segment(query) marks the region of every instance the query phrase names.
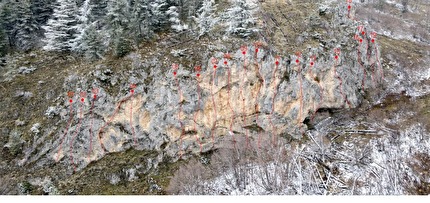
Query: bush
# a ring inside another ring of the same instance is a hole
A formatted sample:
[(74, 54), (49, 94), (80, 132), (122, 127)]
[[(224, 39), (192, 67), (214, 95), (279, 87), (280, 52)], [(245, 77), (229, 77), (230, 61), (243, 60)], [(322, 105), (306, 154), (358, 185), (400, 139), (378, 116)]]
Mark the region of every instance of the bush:
[(167, 190), (169, 194), (193, 195), (202, 194), (205, 192), (205, 188), (204, 183), (210, 176), (208, 172), (208, 169), (199, 162), (193, 159), (191, 160), (185, 165), (179, 168), (176, 172), (174, 176), (171, 180)]
[(289, 163), (291, 159), (287, 154), (283, 146), (284, 143), (280, 142), (279, 147), (274, 147), (269, 139), (263, 140), (260, 147), (252, 146), (242, 137), (237, 137), (233, 146), (219, 149), (216, 153), (212, 155), (211, 161), (209, 166), (205, 166), (198, 161), (192, 160), (185, 165), (180, 167), (171, 180), (168, 190), (170, 194), (204, 195), (211, 194), (229, 194), (231, 191), (224, 190), (227, 188), (230, 190), (236, 190), (242, 193), (249, 189), (249, 185), (253, 185), (265, 194), (269, 193), (274, 194), (281, 194), (291, 182), (287, 180), (290, 175), (289, 169), (285, 163)]

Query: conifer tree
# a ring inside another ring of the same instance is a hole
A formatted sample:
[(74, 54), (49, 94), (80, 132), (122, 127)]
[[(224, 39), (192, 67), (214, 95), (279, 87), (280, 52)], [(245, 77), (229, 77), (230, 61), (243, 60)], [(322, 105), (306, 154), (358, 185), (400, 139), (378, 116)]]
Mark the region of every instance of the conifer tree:
[(108, 25), (109, 25), (110, 30), (108, 30), (112, 33), (116, 32), (115, 31), (115, 29), (122, 28), (123, 30), (127, 30), (130, 22), (131, 17), (130, 12), (130, 5), (128, 1), (126, 0), (109, 0), (108, 4), (107, 13), (107, 17), (106, 15)]
[(55, 0), (30, 0), (30, 4), (31, 4), (30, 8), (32, 12), (37, 25), (39, 34), (43, 31), (42, 26), (45, 25), (51, 16), (53, 12), (53, 5), (55, 2)]
[(74, 0), (57, 0), (52, 18), (48, 20), (47, 26), (43, 26), (43, 29), (45, 29), (45, 39), (43, 40), (46, 44), (42, 49), (49, 51), (58, 51), (62, 52), (66, 51), (70, 51), (73, 45), (74, 40), (76, 32), (77, 18), (78, 13), (77, 12), (76, 4)]
[(251, 35), (258, 30), (255, 28), (256, 20), (253, 16), (254, 10), (256, 9), (256, 5), (250, 1), (244, 0), (233, 0), (233, 6), (227, 10), (227, 11), (224, 15), (224, 19), (227, 25), (227, 29), (226, 30), (227, 34), (236, 35), (242, 37), (247, 37)]
[(30, 8), (31, 4), (29, 0), (22, 0), (17, 6), (17, 14), (18, 18), (16, 20), (15, 29), (17, 30), (16, 33), (16, 38), (17, 42), (16, 45), (19, 50), (22, 50), (26, 51), (32, 49), (35, 45), (37, 33), (36, 32), (38, 29), (37, 23), (32, 12)]
[(94, 23), (96, 23), (96, 28), (100, 30), (100, 29), (106, 25), (105, 19), (106, 19), (107, 10), (108, 0), (90, 0), (89, 4), (91, 8), (90, 14), (88, 17), (89, 22)]
[(143, 38), (147, 38), (147, 39), (152, 35), (152, 31), (153, 31), (152, 27), (150, 24), (150, 19), (153, 17), (151, 12), (150, 11), (151, 7), (150, 9), (149, 1), (147, 0), (135, 0), (133, 10), (133, 16), (132, 21), (130, 26), (131, 26), (134, 37), (135, 43), (138, 44)]
[(186, 1), (182, 1), (182, 5), (180, 5), (181, 9), (181, 11), (180, 15), (181, 15), (187, 18), (190, 17), (194, 16), (198, 11), (202, 4), (202, 0), (184, 0)]
[(4, 30), (2, 25), (0, 23), (0, 57), (2, 57), (6, 55), (8, 49), (7, 36), (5, 30)]
[(202, 6), (198, 11), (197, 17), (194, 18), (195, 23), (196, 21), (197, 27), (198, 37), (200, 37), (209, 32), (217, 22), (219, 18), (215, 15), (216, 7), (214, 0), (204, 0)]
[(15, 1), (11, 0), (5, 0), (3, 4), (1, 6), (0, 17), (0, 21), (8, 42), (8, 47), (11, 48), (15, 47), (16, 41), (16, 36), (17, 32), (16, 25), (18, 22), (17, 8), (19, 3)]
[(78, 21), (76, 26), (75, 27), (76, 32), (74, 38), (72, 42), (72, 50), (78, 53), (83, 53), (85, 50), (83, 46), (84, 46), (85, 41), (84, 37), (86, 30), (89, 26), (90, 25), (89, 18), (88, 20), (91, 11), (90, 2), (90, 0), (85, 0), (81, 7), (79, 9), (79, 14), (77, 18)]
[(84, 42), (81, 46), (82, 51), (83, 51), (86, 58), (91, 59), (102, 59), (105, 52), (105, 45), (103, 42), (103, 37), (97, 29), (95, 23), (93, 23), (88, 26), (85, 30), (82, 37)]
[(78, 24), (76, 26), (76, 30), (77, 32), (73, 41), (72, 50), (77, 53), (83, 55), (89, 59), (99, 59), (103, 57), (104, 51), (106, 46), (103, 42), (103, 37), (101, 33), (103, 31), (97, 29), (97, 22), (99, 21), (90, 22), (93, 7), (94, 6), (90, 4), (91, 0), (85, 0), (79, 10)]
[(165, 1), (167, 0), (156, 0), (152, 2), (149, 5), (152, 17), (149, 20), (151, 26), (154, 31), (159, 31), (167, 26), (169, 22), (168, 20), (168, 16), (166, 12), (168, 8), (168, 3)]
[(178, 7), (174, 6), (171, 6), (167, 12), (166, 12), (169, 17), (169, 21), (171, 24), (171, 28), (176, 32), (180, 32), (184, 31), (188, 29), (188, 25), (184, 24), (181, 22), (179, 12)]
[(131, 51), (132, 47), (131, 48), (131, 43), (130, 41), (124, 33), (124, 29), (123, 31), (121, 28), (117, 30), (117, 36), (113, 39), (114, 51), (115, 56), (119, 57), (123, 57), (124, 56)]
[(109, 33), (110, 41), (110, 45), (114, 48), (114, 52), (116, 56), (121, 57), (128, 53), (131, 49), (130, 36), (129, 38), (130, 22), (131, 17), (130, 12), (130, 5), (127, 0), (110, 0), (108, 3), (108, 12), (106, 18), (108, 27), (107, 32)]

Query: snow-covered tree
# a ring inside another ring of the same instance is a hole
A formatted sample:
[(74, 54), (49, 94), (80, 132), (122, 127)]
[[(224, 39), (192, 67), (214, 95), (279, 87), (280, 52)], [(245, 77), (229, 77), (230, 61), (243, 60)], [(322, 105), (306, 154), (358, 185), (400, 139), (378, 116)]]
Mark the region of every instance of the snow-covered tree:
[(78, 10), (79, 14), (78, 18), (77, 16), (79, 23), (77, 24), (83, 24), (80, 26), (78, 25), (78, 27), (84, 27), (86, 26), (81, 26), (87, 24), (89, 24), (87, 23), (91, 21), (90, 20), (89, 18), (92, 12), (92, 5), (90, 3), (91, 0), (85, 0), (82, 5)]
[(45, 36), (44, 37), (45, 30), (42, 28), (47, 22), (49, 20), (53, 13), (53, 6), (56, 1), (54, 0), (30, 0), (31, 4), (30, 8), (33, 14), (33, 17), (36, 23), (37, 28), (34, 33), (35, 39), (34, 47), (37, 48), (44, 46), (44, 44), (42, 40)]
[(108, 27), (107, 28), (107, 32), (109, 33), (110, 43), (114, 49), (115, 55), (120, 57), (123, 56), (131, 50), (130, 40), (129, 39), (130, 21), (131, 17), (130, 6), (129, 2), (126, 0), (109, 0), (108, 5), (108, 12), (106, 16), (107, 23)]
[(2, 25), (0, 25), (0, 57), (3, 57), (7, 52), (8, 45), (7, 40), (7, 36), (5, 30), (4, 30)]
[(117, 35), (113, 40), (114, 52), (115, 56), (119, 57), (123, 57), (124, 56), (131, 51), (132, 47), (131, 48), (131, 43), (127, 36), (125, 35), (124, 30), (123, 31), (120, 27), (117, 31)]
[(7, 40), (9, 44), (7, 46), (11, 48), (15, 46), (16, 40), (16, 32), (17, 34), (16, 24), (18, 23), (18, 19), (17, 10), (19, 2), (18, 2), (11, 0), (6, 0), (1, 4), (0, 19), (1, 25), (6, 35)]
[(155, 0), (149, 4), (149, 6), (151, 13), (152, 18), (149, 18), (150, 25), (153, 27), (154, 31), (158, 31), (165, 27), (168, 23), (168, 16), (166, 12), (168, 7), (168, 2), (167, 4), (166, 0)]
[(70, 51), (72, 47), (74, 40), (76, 31), (77, 17), (77, 8), (76, 4), (74, 0), (57, 0), (53, 15), (51, 19), (49, 19), (47, 25), (42, 27), (46, 30), (45, 35), (46, 38), (43, 40), (46, 44), (42, 49), (49, 51)]
[(103, 56), (105, 52), (105, 44), (103, 41), (103, 36), (100, 30), (99, 32), (96, 28), (96, 24), (94, 23), (88, 26), (83, 33), (82, 38), (83, 42), (81, 45), (81, 50), (86, 58), (91, 59), (98, 59), (103, 58)]
[(198, 11), (197, 17), (194, 18), (195, 21), (197, 25), (198, 38), (209, 32), (217, 22), (219, 18), (215, 15), (216, 7), (217, 6), (214, 1), (215, 0), (204, 0), (202, 6)]
[[(55, 3), (55, 0), (30, 0), (31, 8), (33, 15), (38, 27), (38, 31), (40, 32), (43, 31), (42, 26), (45, 25), (51, 16), (53, 12), (53, 3)], [(43, 33), (39, 33), (37, 34), (41, 34)]]
[(257, 31), (256, 26), (256, 20), (253, 15), (254, 11), (256, 8), (256, 4), (250, 1), (246, 0), (233, 0), (233, 6), (227, 10), (224, 14), (224, 20), (226, 21), (227, 27), (226, 32), (229, 34), (235, 35), (243, 37), (247, 37), (251, 35)]
[(96, 27), (97, 21), (90, 22), (90, 17), (93, 6), (90, 4), (91, 0), (85, 0), (80, 9), (79, 10), (79, 22), (76, 26), (76, 30), (77, 32), (73, 41), (72, 50), (78, 53), (83, 55), (89, 59), (97, 59), (102, 58), (105, 49), (105, 45), (103, 42), (103, 36), (99, 33), (102, 31), (97, 30)]
[(177, 32), (181, 32), (187, 30), (189, 26), (181, 22), (179, 15), (178, 8), (175, 6), (171, 6), (167, 12), (166, 12), (169, 17), (169, 20), (171, 24), (171, 28), (175, 31)]
[(91, 8), (90, 14), (88, 17), (89, 22), (94, 23), (95, 21), (97, 25), (97, 29), (99, 29), (103, 26), (105, 25), (105, 21), (104, 21), (106, 17), (107, 11), (108, 0), (90, 0), (89, 4)]
[(149, 38), (150, 35), (152, 35), (152, 27), (150, 24), (150, 19), (152, 18), (152, 14), (150, 11), (150, 5), (148, 1), (149, 0), (135, 0), (133, 7), (133, 17), (131, 21), (131, 27), (133, 31), (135, 42), (137, 44), (144, 38)]
[(180, 1), (181, 5), (178, 5), (181, 7), (180, 11), (181, 9), (180, 15), (181, 15), (188, 18), (189, 17), (194, 16), (196, 12), (197, 13), (199, 8), (201, 7), (203, 0), (187, 0), (183, 1)]
[(84, 37), (86, 30), (90, 24), (88, 17), (89, 17), (91, 11), (90, 0), (85, 0), (83, 4), (79, 9), (79, 14), (77, 18), (78, 20), (77, 26), (76, 24), (75, 28), (76, 32), (72, 44), (72, 50), (79, 53), (84, 51), (83, 44), (85, 43), (84, 41)]
[(107, 9), (108, 11), (106, 18), (107, 18), (107, 22), (109, 26), (110, 30), (110, 32), (115, 32), (115, 29), (122, 28), (122, 29), (126, 29), (129, 25), (131, 17), (130, 6), (129, 2), (126, 0), (109, 0)]
[(54, 0), (2, 0), (0, 7), (0, 21), (7, 36), (8, 46), (11, 49), (28, 50), (37, 46), (43, 36), (43, 30), (41, 26), (46, 23), (47, 17), (48, 19), (52, 12), (52, 7), (51, 5)]
[(15, 29), (17, 30), (16, 35), (17, 42), (16, 45), (19, 50), (23, 50), (25, 51), (29, 50), (34, 47), (36, 39), (36, 32), (38, 29), (37, 23), (30, 8), (31, 5), (29, 0), (22, 0), (17, 6), (17, 16), (19, 16), (16, 20)]

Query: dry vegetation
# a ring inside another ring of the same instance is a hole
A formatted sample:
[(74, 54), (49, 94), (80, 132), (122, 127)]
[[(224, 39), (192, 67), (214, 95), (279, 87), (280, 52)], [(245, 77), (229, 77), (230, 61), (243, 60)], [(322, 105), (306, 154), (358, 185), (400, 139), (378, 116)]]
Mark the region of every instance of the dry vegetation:
[(356, 11), (357, 18), (368, 21), (370, 26), (381, 34), (385, 31), (392, 35), (402, 35), (406, 36), (409, 35), (419, 42), (423, 42), (427, 45), (430, 41), (430, 24), (428, 20), (430, 11), (430, 2), (425, 0), (400, 0), (390, 1), (394, 3), (389, 3), (384, 0), (371, 0), (363, 4), (358, 4)]
[[(316, 125), (314, 130), (307, 132), (305, 137), (307, 141), (281, 140), (275, 148), (269, 140), (264, 140), (259, 148), (255, 143), (251, 147), (247, 147), (245, 140), (239, 140), (235, 143), (225, 143), (226, 147), (214, 152), (209, 162), (195, 159), (180, 167), (171, 180), (167, 191), (171, 194), (197, 195), (208, 194), (333, 194), (355, 195), (360, 194), (386, 195), (393, 194), (417, 194), (422, 195), (429, 194), (429, 159), (425, 152), (429, 146), (429, 117), (428, 110), (430, 101), (428, 96), (412, 101), (404, 96), (390, 96), (382, 104), (375, 106), (370, 109), (364, 108), (353, 111), (342, 111), (332, 114), (333, 118)], [(395, 125), (390, 124), (389, 120), (399, 116), (403, 118)], [(375, 134), (358, 133), (369, 129), (378, 132)], [(420, 112), (417, 116), (410, 112)], [(380, 118), (385, 118), (385, 124)]]
[[(164, 164), (154, 173), (140, 173), (138, 181), (129, 183), (123, 179), (118, 186), (110, 186), (106, 177), (115, 172), (125, 177), (124, 167), (131, 167), (149, 156), (146, 152), (131, 151), (109, 156), (90, 166), (79, 174), (75, 174), (65, 180), (60, 186), (61, 193), (65, 194), (72, 188), (73, 193), (82, 194), (165, 194), (164, 188), (168, 186), (167, 192), (171, 194), (229, 194), (233, 191), (246, 193), (251, 185), (263, 194), (362, 194), (356, 189), (367, 186), (379, 181), (393, 180), (392, 184), (413, 183), (403, 185), (409, 194), (430, 194), (429, 169), (430, 157), (424, 153), (415, 153), (409, 162), (400, 159), (401, 154), (389, 154), (390, 148), (386, 149), (387, 154), (392, 155), (385, 163), (385, 170), (370, 167), (372, 147), (375, 143), (370, 143), (372, 137), (356, 138), (361, 135), (339, 135), (331, 131), (327, 136), (307, 134), (308, 142), (299, 143), (281, 140), (275, 148), (267, 139), (260, 147), (247, 147), (243, 140), (239, 140), (229, 148), (220, 149), (213, 154), (211, 159), (195, 158), (177, 169), (179, 164)], [(55, 122), (44, 117), (47, 107), (61, 100), (55, 100), (57, 96), (66, 94), (63, 89), (64, 78), (71, 74), (85, 75), (94, 70), (95, 65), (102, 64), (113, 67), (115, 74), (133, 69), (129, 62), (108, 56), (103, 62), (89, 63), (59, 56), (48, 56), (38, 53), (37, 57), (25, 55), (16, 60), (15, 68), (31, 64), (38, 69), (30, 76), (18, 75), (10, 82), (0, 82), (0, 106), (1, 134), (6, 135), (12, 130), (23, 131), (23, 139), (31, 143), (33, 137), (29, 132), (32, 124), (38, 122), (47, 127)], [(285, 54), (290, 54), (307, 46), (313, 46), (318, 42), (314, 39), (304, 42), (299, 37), (301, 33), (307, 30), (311, 22), (308, 17), (317, 14), (317, 4), (312, 1), (277, 1), (266, 0), (262, 4), (262, 12), (270, 11), (264, 19), (276, 18), (278, 25), (274, 22), (267, 23), (263, 35), (269, 38), (275, 48)], [(369, 20), (371, 26), (377, 29), (396, 29), (411, 30), (411, 34), (418, 36), (425, 40), (430, 40), (428, 18), (424, 13), (429, 13), (429, 2), (425, 0), (407, 1), (410, 10), (402, 11), (393, 6), (378, 0), (373, 0), (356, 10), (358, 17)], [(136, 52), (146, 60), (151, 52), (166, 58), (161, 61), (167, 67), (168, 61), (177, 61), (191, 67), (202, 61), (209, 56), (203, 55), (208, 48), (211, 52), (237, 49), (244, 41), (236, 39), (229, 39), (220, 47), (221, 42), (209, 37), (196, 40), (182, 36), (162, 36), (157, 42), (144, 44)], [(427, 97), (414, 103), (401, 99), (386, 102), (384, 107), (376, 107), (368, 112), (359, 112), (350, 116), (365, 115), (372, 119), (393, 117), (406, 105), (417, 114), (412, 117), (405, 117), (410, 121), (394, 130), (397, 134), (404, 127), (416, 122), (423, 123), (426, 130), (430, 131), (428, 107), (430, 101)], [(380, 37), (383, 56), (390, 55), (404, 67), (413, 68), (418, 64), (422, 65), (429, 49), (428, 45)], [(1, 173), (0, 185), (10, 184), (16, 179), (23, 178), (27, 171), (20, 169), (6, 175)], [(379, 184), (372, 194), (400, 194), (399, 187), (390, 190)], [(35, 172), (34, 176), (46, 176), (67, 170), (56, 166), (52, 169)], [(411, 179), (401, 171), (401, 164), (408, 164), (419, 179)], [(186, 41), (186, 56), (173, 57), (171, 51), (185, 46), (179, 41)], [(340, 153), (345, 149), (344, 142), (358, 144), (352, 150), (355, 154)], [(344, 178), (347, 171), (362, 170), (365, 176)], [(16, 96), (16, 91), (31, 91), (35, 96), (31, 99)], [(149, 192), (152, 179), (157, 182), (163, 189)], [(13, 159), (4, 148), (0, 159), (7, 160)], [(14, 120), (25, 119), (26, 125), (16, 127)], [(0, 141), (2, 147), (6, 141), (7, 136), (1, 136)], [(110, 93), (116, 94), (117, 90), (106, 87)], [(0, 194), (7, 193), (5, 188), (0, 187)], [(171, 182), (169, 175), (176, 170)], [(222, 183), (224, 187), (217, 187), (216, 182)], [(130, 188), (139, 188), (130, 192)], [(385, 146), (381, 141), (376, 143)], [(393, 129), (397, 126), (387, 126)], [(32, 191), (38, 194), (42, 191)], [(331, 141), (330, 137), (337, 137)]]
[(258, 14), (260, 16), (261, 36), (264, 40), (268, 42), (270, 47), (284, 55), (292, 54), (297, 51), (306, 49), (308, 46), (313, 47), (318, 47), (319, 43), (317, 39), (308, 38), (306, 39), (302, 37), (303, 34), (306, 30), (310, 35), (315, 31), (320, 31), (325, 34), (324, 27), (328, 25), (313, 25), (311, 19), (318, 17), (318, 5), (316, 1), (309, 0), (301, 1), (289, 1), (267, 0), (260, 3), (260, 10)]

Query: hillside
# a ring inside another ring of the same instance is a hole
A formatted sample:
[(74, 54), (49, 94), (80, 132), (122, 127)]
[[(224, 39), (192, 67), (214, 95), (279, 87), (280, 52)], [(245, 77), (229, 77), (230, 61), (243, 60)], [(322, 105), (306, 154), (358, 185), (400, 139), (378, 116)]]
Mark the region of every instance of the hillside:
[[(430, 194), (430, 68), (430, 25), (428, 19), (430, 4), (427, 0), (330, 1), (269, 0), (261, 1), (192, 1), (181, 4), (174, 1), (156, 1), (152, 3), (122, 0), (117, 4), (107, 1), (108, 14), (125, 5), (134, 8), (132, 19), (137, 19), (138, 5), (142, 5), (142, 12), (151, 5), (153, 18), (145, 18), (137, 27), (132, 20), (125, 25), (114, 20), (103, 22), (91, 15), (78, 20), (76, 25), (87, 25), (82, 33), (87, 47), (77, 46), (66, 51), (47, 50), (47, 46), (28, 44), (18, 35), (13, 47), (11, 37), (0, 70), (0, 132), (0, 194), (59, 194), (68, 195), (113, 194), (300, 195), (376, 195)], [(99, 1), (80, 1), (76, 11), (95, 12)], [(41, 44), (49, 38), (49, 28), (34, 36)], [(246, 18), (239, 20), (236, 5), (241, 5)], [(51, 25), (47, 19), (43, 26)], [(94, 23), (84, 24), (94, 18)], [(2, 2), (2, 9), (9, 8)], [(162, 12), (166, 15), (162, 24)]]

